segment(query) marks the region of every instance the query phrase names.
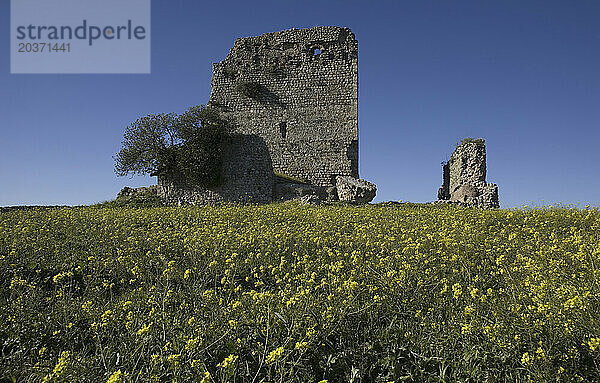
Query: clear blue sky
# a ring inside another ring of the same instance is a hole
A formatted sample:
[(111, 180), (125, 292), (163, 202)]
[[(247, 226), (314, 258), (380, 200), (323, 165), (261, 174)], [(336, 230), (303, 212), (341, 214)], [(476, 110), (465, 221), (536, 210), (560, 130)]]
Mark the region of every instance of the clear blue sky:
[(0, 63), (0, 205), (33, 204), (86, 204), (112, 199), (123, 186), (140, 186), (156, 183), (153, 177), (115, 177), (112, 156), (119, 150), (124, 128), (140, 116), (161, 112), (181, 112), (190, 106), (208, 102), (213, 62), (223, 61), (236, 38), (286, 29), (327, 25), (350, 26), (359, 40), (359, 88), (360, 176), (379, 185), (377, 201), (398, 200), (421, 202), (434, 200), (441, 181), (440, 162), (448, 158), (456, 141), (463, 137), (483, 137), (487, 140), (488, 182), (498, 183), (502, 207), (559, 202), (600, 205), (600, 1), (532, 1), (238, 1), (152, 0), (152, 75), (11, 75), (9, 51), (9, 0), (0, 0), (0, 51), (5, 52)]

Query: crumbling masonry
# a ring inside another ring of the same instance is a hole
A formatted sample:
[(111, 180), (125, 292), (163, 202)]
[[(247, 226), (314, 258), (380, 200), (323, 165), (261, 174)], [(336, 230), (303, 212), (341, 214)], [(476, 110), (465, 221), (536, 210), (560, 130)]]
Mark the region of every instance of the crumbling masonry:
[[(225, 60), (214, 64), (209, 106), (219, 109), (223, 116), (232, 122), (232, 139), (226, 144), (223, 171), (223, 185), (209, 190), (186, 184), (183, 179), (170, 175), (158, 175), (159, 194), (170, 203), (210, 204), (231, 201), (264, 203), (269, 201), (303, 198), (333, 200), (338, 198), (337, 188), (344, 189), (341, 198), (356, 202), (369, 202), (375, 195), (375, 186), (362, 180), (358, 184), (358, 43), (354, 35), (348, 28), (334, 27), (317, 27), (308, 29), (295, 29), (237, 39)], [(290, 177), (306, 181), (302, 183), (289, 182)], [(274, 172), (286, 175), (286, 178), (274, 176)], [(356, 199), (349, 190), (359, 195)]]
[(486, 208), (499, 208), (497, 184), (486, 183), (486, 153), (485, 142), (482, 138), (476, 140), (467, 140), (457, 146), (449, 161), (443, 165), (443, 183), (438, 192), (438, 198), (439, 202), (447, 202), (454, 203), (466, 206), (472, 206)]

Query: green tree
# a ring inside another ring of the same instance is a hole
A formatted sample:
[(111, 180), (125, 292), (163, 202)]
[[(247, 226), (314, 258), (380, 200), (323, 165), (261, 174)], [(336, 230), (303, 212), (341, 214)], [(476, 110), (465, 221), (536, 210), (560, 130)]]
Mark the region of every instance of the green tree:
[(178, 136), (176, 127), (177, 115), (172, 114), (153, 114), (140, 118), (128, 126), (125, 131), (121, 149), (114, 158), (115, 162), (115, 173), (120, 176), (124, 176), (128, 174), (153, 174), (158, 173), (161, 169), (174, 164), (174, 153), (173, 148), (178, 144), (180, 140)]
[(221, 180), (222, 157), (223, 145), (226, 135), (228, 124), (215, 109), (202, 106), (194, 106), (178, 117), (178, 131), (183, 143), (178, 149), (177, 164), (177, 169), (182, 172), (189, 183), (208, 187), (220, 184)]
[(219, 184), (221, 179), (222, 155), (222, 148), (227, 132), (227, 123), (216, 110), (202, 105), (192, 107), (180, 115), (172, 113), (166, 114), (153, 114), (140, 118), (126, 128), (121, 150), (114, 157), (116, 175), (123, 176), (130, 174), (168, 175), (183, 174), (188, 183), (203, 186), (215, 186)]

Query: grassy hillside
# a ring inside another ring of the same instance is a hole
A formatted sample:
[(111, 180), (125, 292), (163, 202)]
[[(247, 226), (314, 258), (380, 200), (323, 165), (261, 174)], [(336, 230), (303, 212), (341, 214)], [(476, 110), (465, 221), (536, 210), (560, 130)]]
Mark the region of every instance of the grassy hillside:
[(0, 371), (5, 381), (154, 382), (321, 382), (411, 381), (416, 382), (597, 381), (600, 374), (600, 211), (557, 208), (488, 211), (432, 206), (338, 206), (320, 207), (278, 204), (257, 207), (179, 208), (83, 208), (0, 212)]

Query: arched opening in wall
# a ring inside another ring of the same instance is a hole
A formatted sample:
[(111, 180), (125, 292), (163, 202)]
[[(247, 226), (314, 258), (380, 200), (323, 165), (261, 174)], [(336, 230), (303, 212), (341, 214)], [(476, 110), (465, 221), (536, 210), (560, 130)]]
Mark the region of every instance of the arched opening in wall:
[(312, 46), (310, 49), (311, 56), (316, 57), (322, 54), (324, 50), (324, 47), (318, 45), (316, 46)]
[(281, 136), (282, 139), (286, 139), (287, 133), (287, 123), (285, 122), (280, 122), (279, 127), (280, 132)]

